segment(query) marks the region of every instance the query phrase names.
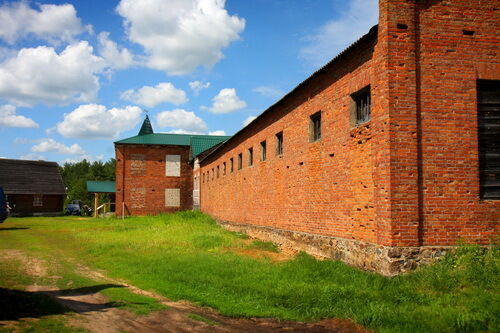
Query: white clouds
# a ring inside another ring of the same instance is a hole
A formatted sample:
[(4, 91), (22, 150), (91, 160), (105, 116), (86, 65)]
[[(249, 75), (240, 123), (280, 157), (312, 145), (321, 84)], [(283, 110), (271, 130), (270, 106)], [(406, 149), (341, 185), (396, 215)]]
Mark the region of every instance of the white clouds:
[(28, 128), (37, 128), (40, 126), (36, 122), (31, 119), (20, 115), (16, 115), (16, 107), (12, 105), (2, 105), (0, 108), (0, 127), (5, 127)]
[(121, 94), (121, 98), (148, 107), (154, 107), (159, 104), (166, 102), (169, 102), (176, 105), (182, 104), (187, 102), (188, 100), (186, 93), (182, 90), (175, 88), (172, 84), (167, 82), (168, 83), (160, 83), (154, 87), (149, 86), (145, 86), (136, 91), (132, 89), (126, 91)]
[(108, 110), (105, 106), (94, 104), (88, 104), (80, 106), (69, 114), (65, 114), (64, 120), (56, 125), (57, 132), (66, 137), (88, 139), (105, 139), (116, 138), (122, 132), (134, 128), (140, 120), (142, 112), (139, 107), (132, 106), (128, 106), (124, 108), (113, 108)]
[(217, 114), (223, 114), (232, 112), (243, 108), (247, 106), (246, 102), (242, 100), (237, 96), (236, 89), (232, 88), (224, 88), (212, 99), (213, 103), (211, 107), (201, 107), (207, 110), (212, 113)]
[(28, 153), (30, 154), (23, 155), (19, 157), (22, 160), (46, 160), (44, 156), (39, 154), (33, 153)]
[(62, 105), (74, 102), (88, 102), (95, 98), (100, 86), (97, 75), (104, 67), (106, 62), (101, 58), (93, 55), (93, 48), (85, 40), (75, 44), (69, 45), (59, 54), (51, 47), (42, 46), (34, 48), (24, 48), (19, 51), (16, 56), (0, 64), (0, 97), (5, 99), (14, 104), (29, 106), (39, 103), (43, 103), (51, 105)]
[(300, 50), (300, 57), (314, 66), (318, 66), (323, 65), (357, 39), (367, 32), (378, 20), (378, 0), (352, 0), (347, 9), (339, 18), (328, 22), (319, 28), (317, 34), (305, 37), (309, 44)]
[(203, 132), (199, 132), (187, 130), (179, 129), (172, 129), (174, 130), (170, 130), (167, 132), (165, 133), (172, 134), (186, 134), (197, 135), (201, 135), (205, 134)]
[(283, 96), (284, 95), (283, 91), (277, 88), (270, 86), (261, 86), (254, 88), (252, 91), (256, 92), (266, 97), (278, 98)]
[(74, 144), (70, 146), (67, 146), (50, 138), (45, 139), (41, 139), (39, 143), (31, 148), (31, 152), (37, 153), (52, 152), (61, 154), (82, 155), (86, 153), (78, 144)]
[(210, 82), (194, 81), (190, 82), (189, 81), (189, 85), (196, 95), (198, 95), (200, 91), (206, 89), (210, 87)]
[(119, 48), (115, 42), (109, 39), (109, 32), (103, 32), (98, 35), (99, 45), (99, 50), (100, 54), (105, 60), (108, 65), (113, 68), (120, 69), (124, 69), (134, 65), (133, 55), (128, 49), (124, 48)]
[(246, 126), (255, 119), (258, 117), (255, 116), (250, 116), (244, 120), (242, 124), (244, 128)]
[(157, 123), (162, 127), (176, 128), (170, 133), (183, 134), (189, 133), (193, 134), (196, 133), (196, 134), (205, 132), (207, 130), (207, 126), (205, 122), (200, 118), (193, 113), (182, 109), (176, 109), (176, 110), (160, 112), (157, 116)]
[(165, 71), (172, 75), (177, 75), (189, 73), (199, 66), (211, 67), (224, 57), (221, 50), (239, 38), (239, 34), (245, 28), (245, 20), (236, 16), (230, 16), (224, 7), (225, 0), (174, 0), (170, 1), (158, 0), (121, 0), (116, 10), (124, 18), (128, 36), (130, 40), (143, 46), (148, 56), (147, 66), (154, 69)]
[(67, 42), (71, 41), (74, 36), (84, 32), (86, 28), (82, 26), (80, 20), (77, 16), (75, 8), (70, 4), (57, 5), (47, 4), (40, 5), (38, 10), (30, 8), (27, 1), (19, 1), (21, 2), (11, 3), (5, 2), (0, 8), (0, 38), (10, 44), (14, 44), (18, 39), (27, 37), (32, 35), (40, 39), (48, 41), (56, 44), (59, 40)]
[(59, 161), (59, 165), (65, 165), (63, 164), (68, 163), (72, 164), (77, 163), (83, 160), (87, 160), (89, 162), (101, 161), (104, 159), (104, 155), (101, 154), (96, 156), (91, 155), (87, 154), (83, 154), (72, 158), (67, 158), (63, 160)]
[(218, 130), (214, 131), (210, 131), (208, 134), (208, 135), (219, 136), (226, 136), (226, 132), (223, 130)]

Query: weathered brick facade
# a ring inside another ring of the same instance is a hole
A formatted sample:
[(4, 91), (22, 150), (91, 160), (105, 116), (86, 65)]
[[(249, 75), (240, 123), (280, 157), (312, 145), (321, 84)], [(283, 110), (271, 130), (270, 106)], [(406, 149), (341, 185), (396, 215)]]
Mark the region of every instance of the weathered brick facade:
[[(192, 195), (193, 191), (192, 168), (189, 164), (190, 146), (160, 145), (115, 144), (116, 164), (116, 212), (117, 216), (158, 214), (164, 212), (171, 212), (192, 209)], [(180, 176), (167, 176), (166, 163), (166, 155), (180, 156)], [(174, 201), (169, 204), (167, 196), (174, 194)], [(178, 206), (175, 200), (177, 188), (179, 201)]]
[[(234, 227), (240, 226), (246, 230), (264, 230), (271, 240), (289, 233), (296, 240), (321, 238), (322, 255), (338, 257), (356, 265), (389, 274), (413, 267), (423, 252), (429, 259), (441, 248), (456, 244), (459, 239), (486, 244), (499, 235), (500, 200), (480, 200), (478, 149), (478, 80), (500, 80), (500, 1), (458, 0), (380, 0), (379, 25), (356, 43), (297, 87), (201, 162), (201, 210)], [(371, 99), (371, 120), (356, 126), (354, 95), (369, 85)], [(321, 110), (321, 140), (311, 141), (311, 116)], [(275, 154), (276, 134), (283, 132), (283, 155)], [(260, 161), (260, 145), (265, 140), (267, 149), (266, 160)], [(353, 249), (358, 253), (355, 259), (341, 255)], [(253, 148), (253, 166), (248, 165), (249, 148)], [(243, 168), (238, 170), (238, 154), (243, 154)], [(228, 167), (225, 174), (221, 171), (224, 161)], [(234, 172), (230, 171), (231, 158), (234, 162)], [(323, 249), (329, 243), (332, 250)], [(330, 237), (330, 242), (321, 237)]]

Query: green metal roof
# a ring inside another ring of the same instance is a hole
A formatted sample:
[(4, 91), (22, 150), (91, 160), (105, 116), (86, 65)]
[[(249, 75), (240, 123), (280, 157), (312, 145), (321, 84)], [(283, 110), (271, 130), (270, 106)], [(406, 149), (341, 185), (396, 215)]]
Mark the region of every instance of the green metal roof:
[(139, 135), (154, 134), (151, 123), (147, 114), (142, 125), (138, 134)]
[(87, 187), (87, 191), (93, 193), (115, 193), (116, 191), (115, 181), (87, 181), (86, 183)]
[(225, 141), (230, 138), (229, 136), (225, 136), (221, 137), (217, 136), (207, 136), (199, 137), (193, 136), (191, 139), (191, 144), (190, 142), (191, 148), (191, 157), (195, 157), (207, 150)]
[(221, 136), (201, 135), (179, 134), (155, 133), (153, 134), (139, 135), (114, 142), (117, 144), (129, 144), (162, 145), (170, 145), (191, 146), (191, 151), (190, 153), (191, 157), (195, 157), (207, 150), (218, 144), (228, 140), (231, 136)]
[(144, 144), (167, 145), (175, 145), (190, 146), (190, 142), (192, 135), (180, 134), (153, 133), (153, 134), (139, 135), (121, 140), (114, 142), (120, 144)]

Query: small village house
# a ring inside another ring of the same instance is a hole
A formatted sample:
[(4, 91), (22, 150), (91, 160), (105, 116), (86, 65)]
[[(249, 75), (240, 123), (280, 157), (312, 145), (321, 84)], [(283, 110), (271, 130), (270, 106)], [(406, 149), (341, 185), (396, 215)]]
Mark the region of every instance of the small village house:
[(49, 216), (62, 214), (65, 192), (65, 188), (58, 164), (54, 162), (40, 161), (5, 159), (0, 159), (0, 187), (3, 187), (7, 201), (12, 209), (11, 216), (27, 216), (25, 215)]

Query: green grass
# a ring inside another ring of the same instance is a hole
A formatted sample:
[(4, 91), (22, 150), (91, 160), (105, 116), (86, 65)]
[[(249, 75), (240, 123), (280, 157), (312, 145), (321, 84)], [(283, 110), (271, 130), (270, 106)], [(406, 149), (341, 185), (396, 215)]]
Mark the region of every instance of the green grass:
[[(186, 299), (203, 306), (213, 307), (227, 316), (272, 317), (289, 320), (310, 321), (331, 317), (349, 318), (362, 325), (379, 332), (500, 332), (500, 249), (494, 245), (486, 251), (472, 246), (465, 246), (436, 264), (396, 278), (387, 278), (352, 268), (340, 262), (317, 260), (303, 253), (288, 261), (276, 262), (263, 258), (254, 258), (240, 254), (235, 249), (254, 248), (267, 251), (276, 251), (275, 247), (263, 242), (248, 243), (246, 237), (222, 229), (210, 218), (198, 212), (182, 212), (176, 214), (125, 219), (83, 220), (72, 218), (34, 218), (8, 219), (0, 229), (0, 248), (20, 249), (36, 254), (44, 253), (50, 256), (75, 258), (92, 268), (104, 270), (108, 276), (126, 280), (140, 288), (154, 291), (173, 300)], [(6, 231), (1, 230), (8, 227), (30, 228)], [(131, 299), (128, 303), (142, 303)]]
[(254, 240), (251, 245), (250, 248), (265, 251), (277, 253), (279, 252), (279, 249), (277, 245), (271, 242), (256, 240)]

